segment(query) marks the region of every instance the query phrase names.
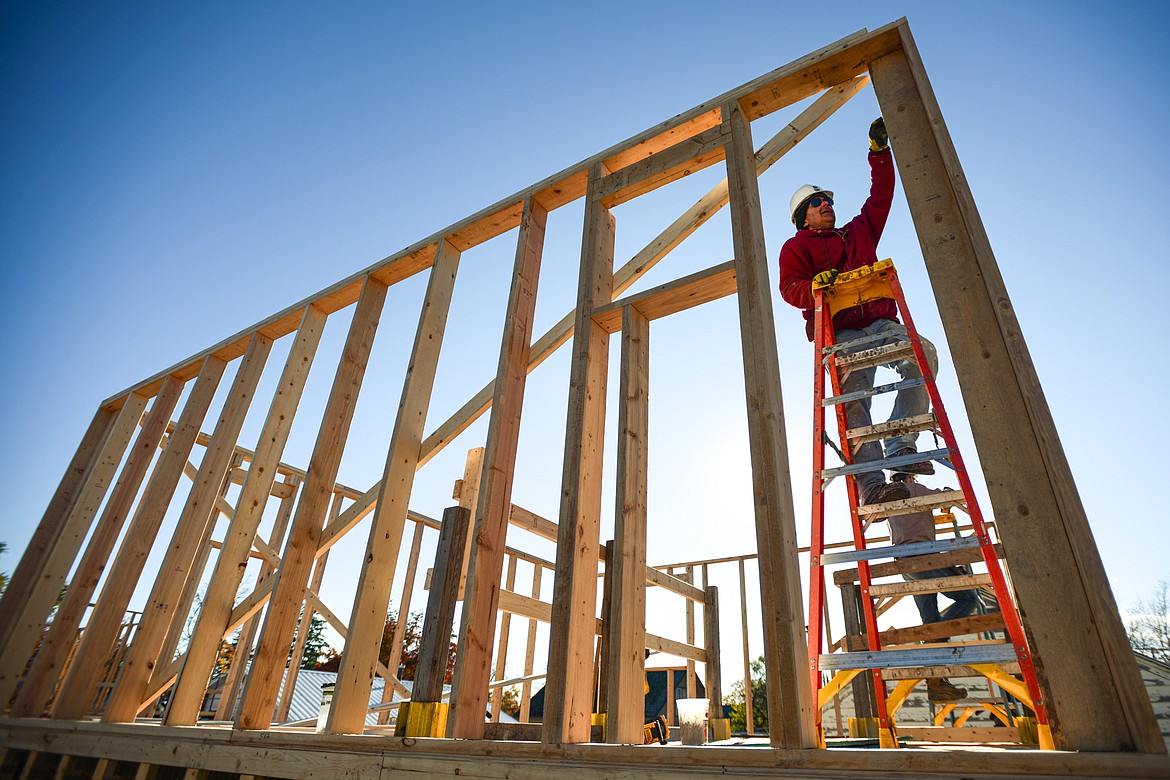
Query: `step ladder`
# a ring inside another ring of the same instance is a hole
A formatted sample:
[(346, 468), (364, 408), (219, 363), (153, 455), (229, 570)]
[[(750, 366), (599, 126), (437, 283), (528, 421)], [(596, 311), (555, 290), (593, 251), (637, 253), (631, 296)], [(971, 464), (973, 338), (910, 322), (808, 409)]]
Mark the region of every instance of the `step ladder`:
[[(881, 747), (899, 747), (893, 714), (917, 684), (926, 678), (982, 674), (1034, 712), (1036, 735), (1041, 748), (1053, 749), (1047, 714), (1018, 610), (1002, 569), (996, 547), (982, 515), (892, 261), (887, 260), (839, 275), (830, 285), (814, 285), (814, 446), (808, 649), (812, 687), (817, 696), (816, 725), (819, 743), (823, 746), (822, 707), (849, 682), (867, 670), (871, 676)], [(878, 626), (876, 601), (885, 597), (990, 587), (1002, 614), (1002, 631), (997, 639), (963, 643), (948, 641), (885, 649)], [(959, 488), (907, 499), (860, 506), (856, 475), (877, 470), (892, 470), (928, 461), (953, 469)], [(826, 566), (855, 563), (857, 569), (848, 576), (859, 584), (865, 647), (830, 652), (825, 646)], [(969, 515), (972, 535), (950, 539), (868, 547), (865, 533), (871, 523), (902, 515), (955, 507)], [(896, 300), (909, 341), (871, 347), (889, 336), (870, 336), (837, 344), (831, 318), (838, 311), (882, 298)], [(851, 430), (847, 425), (845, 402), (924, 385), (931, 403), (930, 413)], [(911, 568), (917, 571), (942, 568), (942, 564), (923, 567), (924, 556), (955, 558), (963, 550), (967, 561), (982, 561), (987, 573), (886, 585), (873, 583), (875, 570), (886, 576)], [(930, 432), (944, 447), (854, 464), (851, 453), (862, 444), (914, 432)], [(845, 478), (853, 542), (825, 551), (825, 491), (837, 477)], [(841, 386), (850, 372), (899, 360), (915, 361), (922, 377), (874, 386), (872, 390), (844, 393)], [(825, 426), (826, 409), (836, 410), (838, 441), (834, 445)], [(845, 465), (826, 467), (826, 445), (835, 449)], [(887, 691), (888, 678), (897, 684), (892, 692)], [(826, 395), (826, 374), (832, 393)], [(823, 685), (825, 672), (832, 678)]]

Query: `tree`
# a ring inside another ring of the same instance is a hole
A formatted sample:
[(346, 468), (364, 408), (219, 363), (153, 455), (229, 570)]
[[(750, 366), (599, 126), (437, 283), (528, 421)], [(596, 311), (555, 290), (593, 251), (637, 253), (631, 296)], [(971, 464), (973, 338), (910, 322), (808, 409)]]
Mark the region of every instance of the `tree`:
[(1167, 594), (1170, 581), (1163, 579), (1156, 585), (1153, 593), (1148, 600), (1139, 600), (1135, 610), (1135, 615), (1129, 622), (1126, 630), (1132, 649), (1163, 663), (1170, 664), (1170, 611)]
[(310, 622), (303, 651), (300, 668), (309, 670), (317, 669), (320, 661), (331, 653), (336, 654), (326, 640), (324, 636), (325, 622), (320, 616), (314, 613)]
[(501, 702), (501, 711), (515, 718), (519, 718), (520, 711), (519, 686), (509, 686), (503, 690)]
[[(768, 727), (766, 682), (764, 658), (761, 656), (751, 663), (750, 668), (752, 695), (753, 730), (766, 732)], [(732, 684), (729, 691), (724, 698), (724, 702), (731, 705), (730, 718), (730, 727), (733, 732), (746, 732), (745, 690), (744, 681), (741, 679)]]
[(237, 629), (229, 639), (220, 641), (220, 650), (213, 668), (212, 677), (216, 676), (225, 672), (229, 669), (235, 659), (236, 649), (240, 639), (241, 631)]
[[(424, 617), (423, 613), (413, 612), (408, 616), (403, 635), (403, 647), (398, 668), (389, 670), (403, 680), (415, 680), (422, 633), (422, 624)], [(399, 614), (393, 610), (387, 617), (384, 627), (378, 656), (381, 663), (385, 665), (389, 664), (394, 634)], [(322, 656), (317, 664), (311, 668), (323, 671), (338, 671), (341, 658), (331, 649)], [(453, 675), (457, 646), (453, 641), (449, 642), (447, 662), (444, 679), (444, 683), (450, 683)]]

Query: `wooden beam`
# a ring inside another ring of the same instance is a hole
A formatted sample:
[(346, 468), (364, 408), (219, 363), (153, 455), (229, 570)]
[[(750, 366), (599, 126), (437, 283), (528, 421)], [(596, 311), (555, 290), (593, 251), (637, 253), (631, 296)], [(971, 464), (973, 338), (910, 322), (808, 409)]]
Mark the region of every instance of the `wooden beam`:
[[(499, 614), (500, 629), (495, 658), (495, 667), (492, 679), (496, 681), (504, 680), (510, 634), (511, 618), (511, 613), (501, 610)], [(490, 711), (490, 721), (499, 723), (503, 692), (503, 686), (492, 686), (491, 690)], [(514, 590), (515, 586), (517, 563), (517, 556), (508, 556), (507, 571), (505, 582), (505, 589)]]
[[(533, 676), (537, 628), (538, 620), (530, 617), (528, 627), (523, 675), (526, 679), (521, 685), (519, 720), (524, 723), (529, 721), (530, 713), (532, 680), (526, 678)], [(543, 565), (535, 564), (533, 568), (533, 574), (531, 596), (534, 600), (540, 600)]]
[[(313, 305), (303, 310), (302, 321), (286, 361), (259, 437), (255, 453), (207, 590), (164, 721), (168, 725), (193, 725), (197, 719), (201, 702), (233, 610), (233, 606), (257, 529), (261, 521), (276, 473), (276, 467), (288, 438), (325, 324), (326, 315)], [(159, 669), (152, 676), (151, 689), (159, 682)]]
[(705, 601), (705, 594), (703, 590), (681, 579), (654, 568), (647, 567), (645, 572), (647, 583), (652, 584), (682, 596), (690, 601)]
[(602, 178), (592, 196), (611, 209), (640, 195), (724, 160), (723, 146), (728, 131), (721, 125), (717, 125), (683, 140), (652, 156), (615, 171)]
[(435, 562), (418, 656), (418, 664), (411, 699), (418, 702), (438, 702), (442, 699), (448, 660), (462, 555), (470, 529), (471, 513), (465, 507), (456, 506), (445, 509), (436, 552)]
[(357, 301), (364, 278), (372, 277), (389, 286), (431, 266), (438, 242), (448, 238), (461, 252), (500, 235), (519, 225), (524, 199), (531, 198), (550, 211), (585, 195), (589, 168), (600, 163), (610, 172), (655, 155), (720, 123), (719, 107), (728, 101), (742, 99), (751, 120), (771, 113), (826, 89), (839, 87), (865, 71), (865, 64), (898, 46), (896, 24), (871, 33), (860, 31), (712, 99), (567, 168), (448, 227), (392, 255), (197, 354), (107, 400), (102, 405), (115, 410), (130, 391), (152, 396), (168, 374), (187, 380), (194, 376), (205, 355), (212, 354), (227, 361), (241, 356), (252, 333), (259, 332), (274, 340), (295, 330), (303, 309), (311, 304), (329, 315)]
[[(696, 640), (695, 621), (695, 602), (688, 599), (684, 603), (684, 616), (685, 640), (687, 644), (694, 645)], [(687, 698), (697, 698), (697, 682), (696, 669), (694, 660), (688, 660), (686, 671), (686, 690)], [(693, 583), (694, 573), (693, 567), (687, 567), (686, 573), (688, 584)]]
[(1081, 750), (1161, 752), (1165, 749), (1081, 502), (1017, 318), (947, 129), (908, 28), (903, 24), (897, 28), (902, 48), (873, 62), (870, 68), (876, 95), (886, 117), (900, 173), (954, 361), (998, 527), (1011, 570), (1029, 574), (1014, 581), (1020, 605), (1027, 618), (1038, 674), (1047, 699), (1057, 747)]
[(517, 780), (589, 780), (609, 776), (636, 778), (654, 777), (725, 778), (733, 772), (769, 780), (793, 780), (812, 776), (850, 780), (892, 780), (920, 774), (945, 780), (978, 777), (982, 780), (1017, 780), (1023, 776), (1083, 780), (1106, 778), (1166, 778), (1166, 756), (1026, 750), (860, 750), (774, 751), (710, 745), (698, 748), (591, 745), (552, 747), (534, 742), (485, 742), (461, 740), (412, 741), (371, 734), (364, 737), (324, 739), (303, 729), (283, 729), (264, 732), (235, 732), (223, 728), (175, 729), (145, 724), (101, 724), (18, 720), (6, 725), (5, 742), (11, 751), (44, 750), (47, 744), (58, 754), (170, 766), (181, 765), (214, 775), (254, 772), (257, 776), (292, 778), (325, 777), (372, 778), (419, 775), (440, 778), (504, 776)]
[[(282, 500), (271, 532), (270, 543), (273, 547), (282, 548), (292, 516), (299, 480), (284, 483), (292, 489), (291, 493)], [(251, 654), (260, 625), (258, 616), (254, 616), (246, 620), (241, 630), (241, 638), (236, 647), (245, 646)], [(288, 709), (291, 704), (294, 685), (286, 685), (274, 720), (281, 722), (288, 720)], [(275, 575), (275, 567), (264, 565), (261, 569), (257, 582), (261, 584)], [(217, 711), (217, 719), (226, 720), (232, 717), (231, 710), (224, 710), (222, 714)], [(314, 590), (320, 589), (320, 583), (314, 571), (314, 578), (311, 584)], [(231, 700), (233, 704), (238, 695), (238, 690), (232, 692)], [(340, 496), (336, 501), (336, 506), (340, 508)], [(325, 564), (321, 562), (320, 566), (323, 574)], [(233, 686), (225, 685), (225, 693)], [(243, 674), (239, 678), (242, 684)]]
[[(330, 555), (326, 554), (315, 560), (306, 592), (305, 600), (298, 618), (296, 635), (284, 675), (282, 688), (290, 692), (290, 697), (295, 692), (297, 679), (307, 641), (309, 629), (315, 614), (320, 613), (325, 621), (336, 629), (342, 637), (347, 636), (346, 628), (316, 595), (320, 588)], [(245, 625), (256, 623), (261, 617), (257, 614), (249, 618)], [(278, 716), (283, 702), (278, 701), (274, 720), (279, 720)], [(340, 497), (336, 497), (331, 508), (331, 512), (340, 505)], [(247, 649), (251, 653), (256, 637), (252, 637)], [(225, 684), (224, 695), (227, 695), (229, 686)], [(235, 713), (228, 712), (227, 717), (232, 718)]]
[(743, 683), (745, 694), (745, 731), (750, 735), (754, 733), (753, 696), (753, 689), (751, 673), (751, 666), (752, 660), (749, 645), (749, 628), (747, 604), (746, 575), (746, 568), (745, 561), (741, 559), (738, 563), (741, 622), (741, 630), (743, 661)]
[[(861, 590), (859, 585), (850, 582), (840, 586), (842, 604), (844, 640), (847, 643), (854, 639), (868, 647), (861, 598)], [(869, 674), (857, 674), (849, 683), (853, 696), (854, 712), (856, 717), (877, 717), (876, 705), (874, 701), (874, 693), (873, 681)]]
[[(605, 158), (602, 163), (607, 171), (617, 171), (647, 160), (666, 150), (672, 149), (685, 142), (720, 124), (721, 118), (717, 109), (711, 109), (693, 116), (681, 122), (668, 121), (661, 124), (657, 131)], [(584, 193), (587, 181), (580, 180), (578, 197)]]
[[(468, 509), (474, 515), (478, 502), (483, 472), (483, 467), (485, 448), (479, 447), (469, 449), (465, 463), (463, 479), (457, 481), (457, 490), (453, 492), (453, 497), (459, 505)], [(463, 566), (460, 581), (458, 597), (461, 602), (465, 598), (468, 569), (473, 541), (472, 535), (468, 534), (466, 542), (467, 547), (463, 554)], [(510, 514), (508, 522), (513, 522)]]
[[(527, 596), (501, 589), (500, 594), (500, 609), (517, 615), (547, 623), (551, 621), (553, 614), (553, 605)], [(652, 634), (645, 633), (645, 648), (657, 652), (663, 652), (705, 663), (707, 656), (704, 649), (686, 643)], [(600, 618), (594, 618), (591, 637), (601, 635), (603, 628)], [(592, 668), (592, 654), (588, 657), (590, 670)]]
[[(399, 667), (404, 649), (403, 645), (406, 626), (409, 619), (412, 596), (416, 578), (422, 540), (426, 527), (424, 523), (416, 522), (408, 557), (403, 586), (397, 610), (397, 617), (391, 639), (387, 667), (396, 677), (400, 676)], [(383, 704), (389, 703), (393, 696), (392, 686), (384, 683), (381, 698)], [(379, 724), (388, 723), (389, 710), (379, 712)]]
[[(183, 390), (183, 382), (169, 377), (155, 399), (122, 469), (117, 482), (71, 581), (46, 637), (39, 647), (36, 659), (18, 695), (12, 711), (16, 715), (39, 716), (50, 697), (73, 647), (85, 612), (93, 596), (163, 436), (163, 432)], [(20, 658), (18, 668), (23, 670), (25, 659)]]
[[(201, 546), (189, 577), (178, 600), (177, 608), (172, 616), (159, 657), (161, 659), (174, 659), (189, 617), (211, 553), (210, 538), (220, 513), (215, 509), (208, 516), (207, 523), (198, 535), (201, 542)], [(299, 484), (301, 478), (291, 475), (288, 480), (293, 484)], [(241, 456), (237, 452), (231, 459), (233, 464), (239, 461)], [(227, 492), (228, 487), (226, 483), (220, 489), (220, 496)], [(157, 674), (158, 664), (151, 675), (152, 683)], [(143, 707), (148, 703), (144, 700)]]
[[(608, 671), (611, 605), (614, 599), (615, 581), (613, 577), (613, 568), (607, 565), (602, 571), (600, 616), (598, 620), (598, 640), (595, 644), (594, 669), (593, 670), (594, 694), (591, 712), (597, 714), (608, 712)], [(613, 539), (604, 544), (605, 560), (612, 561), (615, 556)]]
[(556, 542), (558, 534), (558, 525), (554, 522), (540, 516), (520, 506), (513, 504), (510, 509), (509, 518), (510, 524), (529, 531), (543, 539)]
[(762, 603), (770, 733), (772, 747), (811, 748), (817, 744), (813, 724), (813, 696), (807, 681), (807, 658), (802, 647), (805, 631), (790, 475), (785, 437), (776, 341), (755, 162), (748, 119), (738, 101), (724, 105), (724, 118), (731, 126), (727, 163), (745, 379)]
[(368, 538), (349, 624), (350, 630), (343, 653), (333, 703), (330, 709), (327, 729), (332, 733), (361, 733), (364, 727), (370, 692), (385, 625), (393, 580), (400, 551), (417, 462), (459, 263), (460, 256), (451, 243), (443, 241), (432, 269), (417, 328), (410, 362), (404, 382), (385, 465), (377, 507)]
[(6, 625), (8, 637), (0, 656), (0, 711), (10, 701), (28, 661), (42, 638), (44, 627), (89, 530), (94, 518), (142, 416), (149, 398), (135, 394), (125, 401), (101, 447), (94, 466), (87, 471), (84, 483), (47, 561), (40, 569), (34, 582), (13, 593), (28, 593), (23, 602), (9, 602), (7, 591), (5, 604), (13, 616), (11, 625)]
[[(727, 184), (725, 179), (700, 199), (613, 274), (613, 295), (619, 295), (628, 289), (684, 240), (716, 214), (728, 201)], [(765, 171), (869, 83), (867, 76), (860, 76), (829, 90), (761, 147), (757, 155), (757, 174)], [(490, 407), (494, 390), (494, 382), (490, 382), (434, 431), (423, 443), (420, 467), (473, 423)], [(570, 312), (533, 344), (528, 369), (530, 373), (561, 346), (572, 338), (575, 318), (574, 312)], [(714, 109), (711, 113), (714, 123), (720, 121)]]
[(622, 309), (621, 365), (620, 371), (616, 501), (615, 506), (614, 554), (608, 564), (616, 596), (610, 603), (606, 669), (609, 673), (606, 742), (618, 744), (642, 744), (644, 737), (643, 731), (645, 704), (645, 657), (648, 447), (650, 326), (648, 318), (632, 306)]
[[(34, 594), (38, 581), (49, 569), (55, 550), (67, 534), (70, 519), (77, 504), (83, 493), (87, 478), (99, 461), (102, 450), (112, 431), (117, 417), (116, 413), (100, 407), (96, 412), (71, 461), (51, 501), (0, 597), (0, 651), (4, 648), (17, 625), (24, 606)], [(71, 558), (77, 554), (74, 548)]]
[[(542, 538), (552, 541), (558, 541), (559, 525), (520, 506), (513, 504), (509, 517), (510, 524), (527, 530)], [(646, 582), (695, 601), (702, 601), (705, 597), (702, 590), (678, 578), (657, 569), (646, 566), (645, 571)], [(604, 547), (598, 547), (598, 561), (606, 562)]]
[(452, 735), (462, 738), (480, 738), (483, 732), (498, 599), (524, 395), (531, 347), (533, 315), (543, 249), (547, 213), (541, 205), (530, 199), (525, 202), (524, 216), (518, 238), (513, 277), (506, 315), (484, 457), (484, 463), (475, 515), (475, 526), (459, 633), (460, 651), (452, 687)]
[(704, 637), (704, 647), (707, 658), (704, 671), (705, 687), (710, 709), (709, 718), (723, 718), (722, 670), (721, 663), (721, 634), (720, 630), (718, 588), (714, 586), (707, 586), (705, 590), (706, 596), (703, 613)]
[(230, 391), (173, 534), (167, 551), (115, 688), (103, 716), (105, 722), (131, 722), (138, 713), (153, 669), (158, 666), (167, 631), (175, 616), (175, 606), (189, 578), (194, 575), (193, 566), (206, 539), (203, 535), (214, 510), (214, 502), (224, 483), (244, 419), (271, 350), (272, 341), (256, 334), (252, 340), (238, 369)]
[[(881, 645), (883, 649), (898, 645), (906, 645), (934, 641), (944, 641), (952, 637), (996, 631), (1001, 632), (1005, 629), (1002, 615), (999, 611), (951, 620), (903, 628), (891, 628), (880, 632)], [(858, 651), (869, 649), (861, 642), (855, 647), (849, 647), (845, 649)]]
[[(557, 559), (545, 703), (543, 742), (555, 744), (581, 742), (589, 740), (592, 686), (590, 664), (596, 615), (596, 552), (599, 539), (606, 386), (608, 367), (609, 335), (592, 321), (593, 308), (612, 302), (615, 223), (608, 209), (587, 194), (571, 369)], [(590, 192), (605, 172), (600, 163), (590, 169)]]
[(126, 612), (193, 448), (198, 433), (208, 412), (226, 368), (226, 362), (210, 355), (194, 382), (173, 434), (169, 438), (123, 540), (96, 605), (87, 622), (75, 660), (57, 695), (53, 709), (54, 717), (73, 719), (82, 718), (90, 708), (106, 662), (121, 630)]
[(300, 613), (333, 489), (388, 289), (382, 282), (368, 277), (356, 306), (311, 457), (308, 475), (294, 518), (281, 567), (277, 575), (236, 723), (239, 728), (264, 728), (270, 724), (298, 618)]
[(599, 307), (592, 319), (608, 333), (617, 332), (622, 326), (622, 312), (627, 307), (635, 308), (648, 320), (654, 320), (736, 293), (735, 262), (729, 261), (657, 287), (642, 293), (618, 300), (607, 306)]

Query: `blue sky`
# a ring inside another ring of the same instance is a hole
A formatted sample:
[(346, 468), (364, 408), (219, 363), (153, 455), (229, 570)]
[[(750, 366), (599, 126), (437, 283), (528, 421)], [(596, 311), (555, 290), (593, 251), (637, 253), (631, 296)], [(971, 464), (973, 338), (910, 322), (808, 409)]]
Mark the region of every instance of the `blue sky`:
[[(1020, 319), (1116, 595), (1126, 609), (1170, 575), (1170, 537), (1160, 492), (1168, 425), (1156, 406), (1167, 378), (1158, 324), (1170, 287), (1158, 208), (1169, 200), (1166, 91), (1155, 59), (1170, 13), (1162, 3), (1078, 3), (836, 3), (819, 10), (769, 2), (601, 2), (585, 4), (505, 3), (8, 3), (0, 11), (0, 242), (7, 304), (0, 315), (4, 379), (0, 386), (0, 488), (7, 501), (0, 536), (10, 547), (0, 569), (12, 571), (96, 406), (103, 400), (491, 203), (718, 94), (860, 29), (908, 18)], [(658, 563), (753, 551), (740, 366), (733, 305), (726, 300), (655, 326), (652, 344), (651, 562)], [(515, 237), (511, 233), (464, 255), (428, 432), (493, 375)], [(838, 191), (839, 213), (855, 213), (866, 193), (865, 132), (878, 106), (868, 89), (760, 180), (770, 258), (791, 233), (786, 204), (795, 187), (809, 180)], [(392, 290), (340, 481), (363, 490), (379, 478), (424, 280), (414, 279)], [(530, 378), (514, 502), (556, 519), (568, 362), (562, 354)], [(806, 540), (810, 358), (798, 312), (774, 298), (799, 532)], [(538, 330), (556, 322), (574, 302), (581, 209), (574, 203), (551, 215), (537, 313)], [(723, 176), (714, 168), (617, 210), (619, 263), (629, 257)], [(920, 329), (940, 344), (945, 341), (900, 189), (881, 249), (900, 265)], [(332, 319), (285, 461), (306, 465), (347, 317)], [(731, 258), (726, 216), (716, 218), (646, 278), (646, 287)], [(420, 473), (412, 506), (438, 518), (468, 448), (483, 443), (483, 421)], [(336, 612), (346, 616), (355, 575), (336, 565), (324, 587)], [(755, 123), (757, 146), (794, 116), (799, 106)], [(964, 416), (945, 358), (941, 380), (953, 417)], [(241, 442), (253, 442), (266, 402), (250, 418)], [(361, 554), (361, 530), (334, 557)]]

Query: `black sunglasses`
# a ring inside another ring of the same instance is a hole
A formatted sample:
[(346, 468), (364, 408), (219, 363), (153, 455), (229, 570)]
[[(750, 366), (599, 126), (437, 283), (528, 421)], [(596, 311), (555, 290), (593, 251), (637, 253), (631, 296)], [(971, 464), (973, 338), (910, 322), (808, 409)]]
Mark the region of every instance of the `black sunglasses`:
[(831, 197), (820, 195), (812, 196), (808, 201), (808, 206), (814, 208), (818, 207), (823, 203), (827, 203), (831, 206), (833, 205), (833, 201)]

